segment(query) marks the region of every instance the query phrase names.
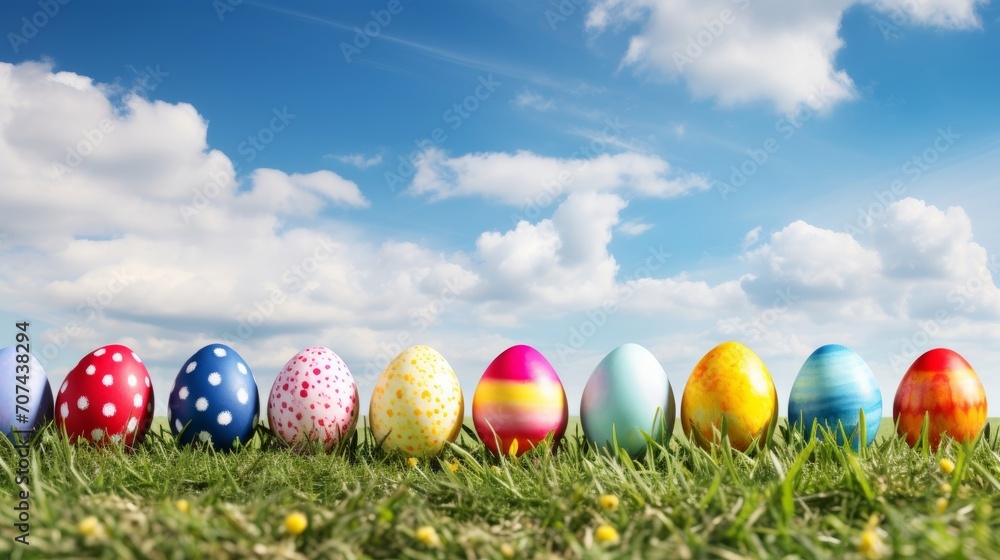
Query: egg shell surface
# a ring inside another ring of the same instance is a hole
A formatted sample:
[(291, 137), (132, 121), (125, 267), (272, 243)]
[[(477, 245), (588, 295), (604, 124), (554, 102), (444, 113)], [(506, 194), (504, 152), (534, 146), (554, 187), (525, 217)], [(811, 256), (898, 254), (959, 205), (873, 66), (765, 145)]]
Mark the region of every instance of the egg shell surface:
[(415, 346), (403, 351), (390, 362), (377, 380), (370, 402), (369, 419), (374, 437), (387, 451), (400, 453), (407, 456), (428, 458), (438, 455), (449, 441), (454, 441), (460, 433), (464, 417), (464, 397), (458, 380), (452, 368), (441, 354), (428, 346)]
[(647, 443), (642, 431), (649, 435), (656, 441), (664, 445), (668, 443), (674, 427), (676, 411), (674, 395), (666, 373), (660, 363), (646, 348), (634, 343), (627, 343), (611, 351), (598, 365), (590, 376), (584, 389), (580, 405), (581, 421), (585, 436), (592, 444), (610, 448), (613, 440), (632, 457), (637, 457), (646, 450)]
[[(12, 439), (13, 430), (19, 430), (21, 441), (26, 440), (29, 434), (40, 426), (52, 419), (54, 402), (50, 385), (44, 369), (34, 356), (21, 352), (15, 347), (0, 348), (0, 377), (3, 381), (0, 386), (0, 428), (7, 439)], [(18, 363), (17, 358), (20, 354), (28, 356), (26, 364)]]
[(488, 449), (498, 455), (508, 455), (512, 449), (515, 455), (520, 455), (532, 448), (552, 433), (554, 445), (558, 445), (563, 437), (568, 423), (568, 406), (564, 389), (556, 372), (541, 353), (528, 345), (516, 345), (506, 350), (496, 357), (486, 369), (477, 386), (473, 400), (472, 414), (477, 433)]
[(305, 441), (320, 440), (327, 451), (333, 449), (343, 438), (351, 436), (355, 429), (359, 413), (358, 389), (352, 375), (347, 366), (338, 355), (326, 347), (314, 346), (300, 351), (287, 362), (274, 380), (268, 399), (268, 418), (271, 429), (286, 442), (293, 445)]
[(65, 431), (72, 444), (83, 438), (97, 445), (124, 443), (128, 448), (141, 444), (152, 422), (154, 405), (152, 381), (139, 356), (126, 346), (113, 344), (96, 349), (83, 357), (80, 361), (67, 375), (56, 397), (56, 424), (58, 429)]
[(729, 341), (716, 346), (705, 355), (694, 368), (685, 387), (681, 404), (681, 419), (684, 432), (707, 450), (715, 439), (713, 428), (721, 431), (725, 420), (727, 434), (733, 448), (743, 451), (748, 450), (756, 437), (759, 445), (763, 445), (769, 432), (776, 426), (778, 411), (777, 395), (771, 375), (763, 362), (750, 348), (738, 342)]
[(987, 400), (985, 390), (978, 376), (969, 363), (955, 351), (944, 348), (931, 349), (917, 358), (904, 375), (896, 391), (893, 406), (893, 416), (899, 435), (904, 437), (911, 447), (918, 443), (925, 415), (929, 418), (928, 440), (931, 447), (936, 450), (944, 434), (960, 441), (973, 441), (984, 428), (987, 418)]
[(835, 431), (838, 443), (844, 444), (843, 434), (853, 437), (852, 441), (857, 449), (860, 432), (855, 433), (859, 425), (860, 411), (864, 410), (866, 440), (864, 445), (870, 445), (875, 439), (882, 417), (882, 395), (876, 379), (871, 369), (859, 355), (847, 347), (837, 344), (829, 344), (818, 348), (807, 358), (796, 377), (789, 396), (788, 419), (790, 423), (797, 424), (808, 433), (814, 421)]
[(245, 445), (254, 434), (259, 414), (258, 388), (252, 372), (240, 355), (233, 349), (223, 344), (210, 344), (199, 350), (182, 365), (176, 377), (168, 402), (168, 419), (171, 430), (182, 445), (198, 442), (210, 444), (217, 450), (231, 450), (238, 440)]

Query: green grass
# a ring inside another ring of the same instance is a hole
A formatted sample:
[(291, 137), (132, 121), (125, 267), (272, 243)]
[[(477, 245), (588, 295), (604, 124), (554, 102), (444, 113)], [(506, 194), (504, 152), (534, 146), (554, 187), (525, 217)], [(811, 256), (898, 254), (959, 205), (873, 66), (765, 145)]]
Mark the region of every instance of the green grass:
[[(14, 542), (16, 453), (6, 440), (0, 441), (0, 558), (503, 558), (506, 551), (518, 558), (860, 558), (859, 545), (867, 524), (886, 557), (941, 558), (996, 558), (1000, 552), (1000, 439), (996, 425), (973, 446), (947, 441), (936, 453), (908, 447), (884, 421), (875, 445), (858, 453), (829, 441), (812, 443), (780, 427), (767, 449), (747, 455), (722, 446), (706, 452), (674, 436), (667, 449), (654, 447), (639, 461), (588, 450), (581, 442), (578, 422), (571, 426), (566, 444), (555, 455), (543, 446), (518, 459), (495, 459), (467, 433), (438, 460), (424, 461), (412, 469), (400, 458), (387, 455), (364, 439), (341, 454), (295, 453), (282, 448), (262, 429), (249, 449), (223, 454), (177, 447), (160, 421), (141, 448), (133, 452), (69, 445), (50, 428), (42, 432), (32, 452), (30, 547)], [(306, 514), (310, 526), (298, 537), (284, 533), (283, 520), (293, 510)], [(597, 543), (595, 530), (607, 523), (621, 536), (618, 543)], [(441, 546), (426, 545), (415, 534), (423, 525), (435, 528)], [(79, 533), (81, 519), (94, 515), (102, 525), (88, 535)], [(598, 498), (606, 493), (620, 498), (617, 511), (602, 509)], [(952, 486), (947, 505), (937, 510), (945, 482)], [(938, 466), (944, 457), (958, 466), (949, 476)], [(190, 502), (186, 513), (175, 504), (180, 498)], [(445, 463), (458, 462), (454, 473)]]

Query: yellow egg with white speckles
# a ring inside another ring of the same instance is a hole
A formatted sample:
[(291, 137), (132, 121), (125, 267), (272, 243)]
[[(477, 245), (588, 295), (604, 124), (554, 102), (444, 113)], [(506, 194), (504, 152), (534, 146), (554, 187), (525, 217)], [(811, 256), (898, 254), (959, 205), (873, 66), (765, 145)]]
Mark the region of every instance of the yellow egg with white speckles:
[(454, 441), (459, 435), (464, 417), (464, 398), (457, 378), (452, 368), (441, 354), (428, 346), (415, 346), (404, 351), (394, 358), (382, 373), (377, 382), (370, 402), (369, 421), (374, 436), (384, 449), (415, 457), (432, 457), (440, 453), (448, 441)]

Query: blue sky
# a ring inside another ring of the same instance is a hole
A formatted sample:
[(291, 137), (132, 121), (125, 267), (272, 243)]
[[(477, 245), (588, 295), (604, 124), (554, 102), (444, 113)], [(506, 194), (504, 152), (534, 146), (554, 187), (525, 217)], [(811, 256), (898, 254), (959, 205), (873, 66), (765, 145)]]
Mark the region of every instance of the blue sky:
[[(992, 400), (1000, 391), (990, 369), (998, 360), (1000, 303), (992, 257), (1000, 246), (995, 218), (1000, 132), (995, 91), (1000, 70), (1000, 8), (971, 0), (829, 2), (815, 8), (787, 0), (664, 1), (616, 0), (556, 4), (527, 2), (401, 2), (271, 4), (267, 3), (61, 5), (50, 17), (33, 1), (4, 4), (0, 86), (0, 181), (1, 332), (13, 340), (13, 321), (30, 318), (54, 384), (90, 349), (115, 341), (131, 345), (150, 366), (161, 406), (179, 366), (202, 345), (230, 336), (266, 391), (281, 364), (306, 345), (322, 344), (341, 354), (359, 379), (363, 402), (400, 339), (432, 345), (453, 363), (470, 403), (477, 379), (493, 357), (512, 343), (530, 343), (546, 354), (562, 377), (575, 413), (586, 378), (605, 353), (629, 340), (649, 347), (665, 366), (678, 394), (695, 362), (714, 345), (731, 338), (747, 343), (770, 365), (783, 405), (798, 367), (822, 343), (846, 343), (870, 362), (882, 385), (886, 413), (905, 367), (923, 350), (946, 345), (965, 355), (983, 378)], [(98, 137), (77, 162), (70, 153)], [(114, 130), (94, 136), (105, 119)]]

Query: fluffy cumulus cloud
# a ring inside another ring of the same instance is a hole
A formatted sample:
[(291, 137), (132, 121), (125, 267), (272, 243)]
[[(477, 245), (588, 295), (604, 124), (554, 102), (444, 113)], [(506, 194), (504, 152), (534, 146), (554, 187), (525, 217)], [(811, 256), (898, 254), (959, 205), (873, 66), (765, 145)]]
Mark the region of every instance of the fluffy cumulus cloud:
[(480, 196), (516, 206), (538, 205), (538, 200), (575, 192), (616, 192), (638, 196), (668, 198), (706, 189), (711, 185), (705, 177), (677, 170), (658, 156), (633, 153), (603, 154), (590, 158), (559, 158), (542, 156), (524, 150), (513, 153), (476, 153), (449, 158), (441, 149), (431, 149), (424, 152), (419, 159), (409, 192), (438, 199), (465, 196)]
[(974, 28), (981, 25), (975, 9), (983, 0), (831, 0), (820, 2), (801, 2), (793, 0), (599, 0), (588, 14), (587, 27), (595, 32), (621, 28), (623, 24), (638, 24), (640, 28), (630, 39), (622, 64), (673, 79), (683, 80), (696, 98), (712, 98), (723, 106), (759, 101), (771, 102), (780, 112), (792, 112), (804, 105), (821, 111), (858, 95), (851, 76), (836, 66), (836, 55), (844, 44), (839, 32), (844, 11), (856, 4), (865, 4), (878, 11), (897, 15), (909, 23), (954, 29)]

